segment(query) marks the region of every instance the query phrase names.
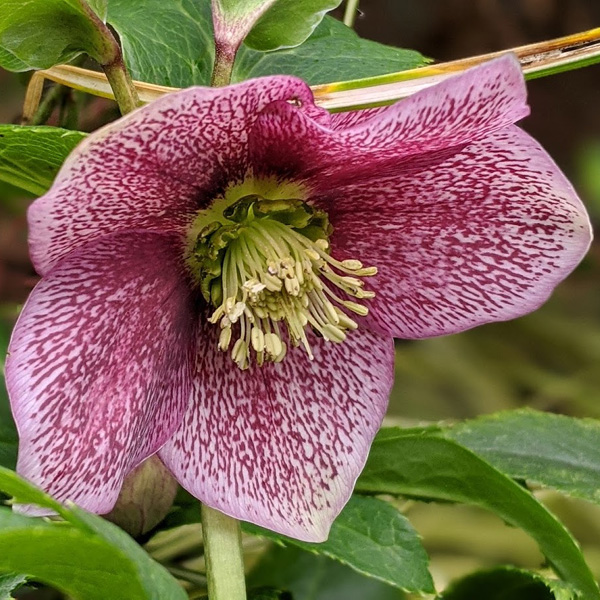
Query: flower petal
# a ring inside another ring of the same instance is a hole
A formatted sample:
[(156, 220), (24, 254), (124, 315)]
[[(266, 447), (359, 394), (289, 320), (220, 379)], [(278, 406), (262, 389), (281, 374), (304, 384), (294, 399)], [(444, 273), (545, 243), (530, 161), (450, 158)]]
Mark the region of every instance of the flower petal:
[(105, 237), (72, 254), (37, 285), (24, 308), (13, 334), (6, 363), (6, 380), (20, 437), (18, 472), (62, 501), (70, 500), (91, 511), (105, 514), (113, 507), (125, 475), (143, 460), (157, 451), (178, 425), (189, 400), (193, 320), (188, 288), (177, 267), (178, 245), (168, 236), (140, 233)]
[(302, 111), (317, 121), (328, 122), (328, 114), (313, 105), (310, 89), (301, 80), (290, 77), (268, 77), (225, 88), (191, 88), (165, 96), (92, 134), (78, 146), (66, 161), (48, 193), (32, 204), (29, 213), (31, 255), (38, 272), (43, 275), (71, 250), (98, 237), (121, 231), (140, 230), (162, 232), (181, 232), (199, 208), (205, 207), (225, 185), (242, 177), (248, 168), (247, 151), (248, 131), (260, 111), (273, 100), (293, 100), (302, 105)]
[(572, 187), (546, 152), (527, 134), (514, 125), (469, 146), (438, 164), (399, 169), (397, 175), (357, 185), (350, 184), (337, 190), (336, 208), (329, 213), (335, 231), (331, 243), (337, 258), (356, 258), (379, 269), (378, 275), (369, 280), (369, 287), (377, 292), (367, 323), (381, 332), (404, 338), (415, 338), (452, 333), (489, 322), (513, 318), (534, 310), (547, 299), (556, 285), (574, 269), (590, 246), (591, 229), (585, 210)]
[(526, 103), (526, 90), (519, 63), (513, 55), (507, 55), (453, 77), (386, 108), (370, 112), (366, 119), (359, 112), (345, 118), (334, 118), (331, 129), (315, 122), (289, 105), (281, 102), (273, 103), (264, 109), (252, 132), (251, 143), (254, 166), (264, 173), (306, 181), (309, 185), (322, 190), (332, 189), (350, 179), (356, 181), (397, 172), (402, 162), (418, 156), (455, 149), (505, 127), (526, 116), (530, 112)]
[(331, 523), (349, 498), (355, 481), (365, 462), (371, 442), (383, 419), (393, 378), (393, 341), (367, 331), (352, 332), (344, 343), (338, 345), (314, 338), (314, 360), (310, 361), (302, 349), (292, 349), (280, 364), (269, 364), (241, 372), (228, 355), (217, 350), (217, 332), (214, 326), (206, 325), (201, 340), (204, 353), (199, 357), (195, 398), (179, 430), (160, 452), (160, 456), (184, 487), (203, 502), (230, 515), (302, 540), (319, 541), (326, 539)]

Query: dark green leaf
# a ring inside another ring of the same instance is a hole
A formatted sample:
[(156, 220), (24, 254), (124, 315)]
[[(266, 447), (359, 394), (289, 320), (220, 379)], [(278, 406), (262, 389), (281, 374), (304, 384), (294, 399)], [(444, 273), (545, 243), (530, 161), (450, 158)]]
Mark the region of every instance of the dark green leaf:
[(176, 582), (161, 565), (155, 562), (126, 534), (115, 525), (75, 507), (62, 507), (48, 496), (10, 471), (0, 468), (0, 490), (14, 497), (20, 503), (34, 504), (57, 511), (67, 522), (49, 522), (16, 514), (6, 508), (0, 508), (0, 571), (23, 573), (62, 590), (75, 598), (83, 600), (104, 600), (108, 598), (127, 598), (133, 600), (184, 600), (187, 596)]
[(11, 574), (5, 575), (0, 575), (0, 600), (10, 600), (12, 597), (12, 592), (16, 590), (20, 587), (27, 582), (27, 577), (23, 575)]
[(459, 424), (446, 430), (443, 436), (454, 440), (482, 457), (500, 470), (514, 478), (525, 479), (579, 498), (600, 504), (600, 422), (592, 419), (578, 419), (524, 409), (500, 413)]
[(212, 34), (212, 19), (210, 9), (210, 0), (180, 0), (176, 2), (161, 0), (146, 0), (142, 3), (129, 0), (111, 0), (109, 4), (108, 21), (118, 32), (122, 43), (124, 56), (134, 79), (175, 87), (188, 87), (192, 85), (209, 85), (214, 59), (214, 44)]
[(490, 510), (510, 524), (522, 529), (535, 539), (559, 576), (577, 588), (586, 600), (600, 599), (600, 591), (576, 543), (561, 523), (538, 502), (529, 492), (470, 451), (454, 442), (434, 435), (408, 433), (400, 429), (395, 429), (395, 436), (389, 429), (380, 439), (376, 438), (364, 471), (357, 483), (357, 491), (399, 494), (430, 499), (466, 503)]
[(115, 41), (102, 20), (106, 7), (106, 0), (93, 0), (92, 7), (83, 0), (3, 0), (0, 15), (0, 66), (10, 70), (20, 71), (34, 68), (45, 69), (57, 64), (67, 62), (84, 51), (102, 64), (106, 64), (115, 59), (118, 48)]
[(535, 573), (507, 567), (483, 571), (475, 573), (453, 584), (441, 595), (440, 600), (574, 600), (575, 596), (573, 590), (560, 581), (546, 579)]
[(327, 541), (319, 544), (308, 543), (285, 537), (250, 524), (244, 524), (244, 531), (263, 536), (286, 545), (293, 545), (316, 554), (322, 554), (349, 566), (358, 572), (378, 579), (406, 591), (426, 593), (434, 593), (433, 581), (428, 571), (428, 558), (417, 533), (404, 516), (386, 502), (373, 498), (353, 496), (335, 521)]
[(414, 68), (424, 65), (428, 62), (422, 55), (415, 51), (391, 47), (360, 38), (354, 31), (332, 17), (326, 16), (307, 41), (303, 44), (295, 48), (264, 53), (252, 50), (246, 46), (242, 46), (235, 64), (233, 76), (234, 82), (265, 75), (282, 74), (296, 75), (312, 85), (316, 84), (367, 77)]
[(288, 592), (283, 591), (270, 588), (257, 588), (259, 589), (249, 590), (248, 595), (248, 600), (293, 600), (293, 596)]
[(403, 592), (374, 579), (364, 577), (347, 567), (324, 556), (318, 556), (293, 547), (284, 548), (275, 546), (264, 555), (258, 565), (250, 574), (247, 581), (249, 589), (260, 586), (268, 586), (290, 591), (294, 600), (402, 600), (406, 597)]
[(85, 133), (52, 127), (27, 127), (15, 125), (0, 125), (0, 179), (37, 195), (45, 193), (50, 186), (65, 159), (72, 150), (86, 135)]
[(273, 5), (256, 23), (244, 41), (247, 46), (260, 51), (268, 51), (299, 46), (310, 36), (328, 11), (332, 10), (341, 4), (341, 0), (278, 0)]
[(4, 362), (9, 341), (10, 331), (6, 323), (0, 320), (0, 466), (12, 469), (15, 467), (17, 455), (18, 437), (15, 425), (12, 416), (4, 378)]

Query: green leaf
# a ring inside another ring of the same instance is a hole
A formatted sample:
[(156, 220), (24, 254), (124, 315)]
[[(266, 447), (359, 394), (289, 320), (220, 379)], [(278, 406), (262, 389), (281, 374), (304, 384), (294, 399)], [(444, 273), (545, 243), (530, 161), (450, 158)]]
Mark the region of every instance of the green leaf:
[(110, 63), (117, 56), (118, 46), (102, 19), (106, 10), (106, 0), (93, 0), (92, 7), (83, 0), (2, 0), (2, 9), (0, 13), (0, 66), (10, 70), (20, 71), (34, 68), (39, 69), (48, 68), (56, 64), (67, 62), (84, 51), (102, 64)]
[(334, 523), (327, 541), (319, 544), (309, 543), (286, 537), (250, 524), (244, 524), (244, 530), (249, 533), (262, 536), (286, 545), (292, 545), (311, 552), (327, 556), (349, 566), (356, 571), (407, 591), (425, 593), (431, 593), (435, 591), (428, 569), (429, 560), (417, 533), (405, 517), (389, 504), (378, 499), (357, 496), (353, 496)]
[(0, 466), (12, 469), (16, 465), (18, 441), (18, 437), (11, 411), (4, 378), (4, 362), (9, 341), (10, 335), (10, 331), (8, 326), (4, 321), (0, 320)]
[(16, 590), (20, 587), (27, 582), (27, 577), (23, 575), (13, 574), (9, 574), (5, 575), (0, 575), (0, 600), (10, 600), (12, 597), (12, 592)]
[[(258, 565), (249, 575), (247, 581), (249, 589), (260, 586), (267, 586), (290, 591), (294, 600), (404, 600), (404, 593), (377, 580), (365, 577), (345, 566), (324, 556), (318, 556), (294, 547), (273, 546), (261, 559)], [(288, 600), (284, 595), (282, 599)]]
[(244, 45), (240, 50), (234, 67), (233, 80), (238, 81), (260, 76), (276, 74), (288, 74), (298, 76), (312, 85), (337, 81), (374, 76), (423, 66), (429, 61), (416, 51), (392, 47), (361, 38), (351, 29), (332, 17), (326, 16), (306, 42), (295, 48), (266, 53), (255, 51)]
[(500, 413), (465, 422), (449, 428), (443, 433), (444, 437), (451, 439), (470, 449), (501, 471), (514, 478), (523, 479), (560, 491), (566, 494), (600, 504), (600, 422), (592, 419), (579, 419), (525, 409)]
[(73, 149), (86, 135), (85, 133), (52, 127), (29, 127), (14, 125), (0, 125), (0, 179), (37, 195), (45, 193), (50, 186), (65, 159)]
[(509, 567), (504, 567), (474, 573), (454, 583), (441, 595), (440, 600), (489, 600), (574, 600), (575, 595), (572, 589), (560, 581), (546, 579), (538, 574)]
[(571, 584), (588, 600), (600, 598), (600, 591), (576, 543), (561, 523), (549, 512), (525, 489), (467, 449), (450, 440), (427, 434), (416, 434), (398, 429), (385, 431), (381, 438), (376, 438), (364, 471), (357, 483), (356, 490), (379, 493), (403, 494), (414, 497), (471, 504), (490, 510), (510, 524), (522, 529), (537, 541), (542, 551), (560, 577)]
[(341, 0), (277, 0), (256, 23), (244, 40), (245, 44), (254, 49), (262, 51), (268, 51), (299, 46), (309, 37), (320, 23), (327, 12), (336, 8), (341, 4)]
[(291, 593), (287, 592), (270, 588), (260, 588), (253, 590), (249, 590), (248, 595), (248, 600), (292, 600)]
[(34, 504), (57, 511), (67, 522), (50, 522), (13, 513), (10, 509), (0, 507), (0, 571), (26, 573), (33, 578), (60, 589), (74, 598), (84, 600), (104, 600), (108, 598), (127, 598), (133, 600), (184, 600), (187, 596), (178, 584), (161, 565), (155, 562), (126, 534), (116, 526), (95, 515), (90, 514), (76, 507), (64, 507), (11, 471), (0, 467), (0, 490), (12, 495), (20, 503)]
[(118, 32), (121, 40), (125, 59), (134, 79), (175, 87), (188, 87), (194, 85), (208, 85), (214, 60), (214, 46), (212, 34), (212, 20), (209, 0), (180, 0), (176, 2), (161, 0), (146, 0), (142, 2), (127, 0), (110, 0), (107, 20)]

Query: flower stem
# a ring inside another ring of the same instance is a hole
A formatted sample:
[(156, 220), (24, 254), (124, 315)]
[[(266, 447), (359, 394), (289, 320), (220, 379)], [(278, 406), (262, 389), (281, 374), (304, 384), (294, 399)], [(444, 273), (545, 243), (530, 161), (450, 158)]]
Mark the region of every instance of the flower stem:
[(345, 10), (343, 21), (345, 25), (351, 28), (353, 27), (358, 10), (359, 0), (347, 0)]
[(215, 59), (211, 81), (211, 86), (218, 87), (229, 85), (231, 80), (236, 53), (236, 49), (230, 47), (223, 44), (216, 43), (215, 52)]
[(244, 573), (244, 566), (241, 542), (241, 533), (239, 521), (203, 504), (202, 509), (202, 526), (204, 539), (209, 598), (211, 600), (246, 600), (246, 593)]
[(117, 58), (109, 64), (101, 65), (104, 71), (112, 89), (121, 113), (125, 114), (137, 108), (141, 105), (139, 97), (130, 75), (123, 61), (122, 56), (119, 51)]

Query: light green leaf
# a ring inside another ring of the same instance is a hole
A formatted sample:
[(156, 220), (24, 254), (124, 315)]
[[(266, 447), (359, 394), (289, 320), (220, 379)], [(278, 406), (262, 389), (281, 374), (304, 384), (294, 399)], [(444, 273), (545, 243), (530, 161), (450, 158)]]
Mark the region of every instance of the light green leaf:
[(16, 590), (20, 587), (27, 582), (27, 577), (23, 575), (13, 574), (8, 574), (4, 575), (0, 575), (0, 600), (8, 600), (13, 599), (12, 592)]
[(429, 499), (466, 503), (488, 509), (510, 524), (522, 529), (534, 538), (558, 575), (577, 589), (586, 600), (600, 599), (600, 591), (576, 543), (561, 523), (549, 512), (525, 489), (467, 449), (450, 440), (431, 435), (394, 428), (386, 431), (375, 440), (365, 468), (356, 485), (358, 491), (398, 494)]
[(504, 567), (474, 573), (450, 585), (448, 589), (441, 595), (439, 600), (575, 600), (575, 594), (571, 588), (562, 582), (545, 578), (535, 573), (509, 567)]
[(319, 544), (309, 543), (286, 537), (250, 524), (244, 524), (245, 531), (288, 545), (292, 545), (311, 552), (327, 556), (349, 566), (358, 572), (377, 579), (406, 591), (425, 593), (434, 593), (433, 582), (428, 570), (429, 560), (418, 535), (407, 519), (389, 504), (375, 498), (353, 496), (334, 523), (327, 541)]
[(278, 74), (288, 74), (298, 76), (312, 85), (323, 83), (374, 76), (423, 66), (429, 61), (416, 51), (392, 47), (361, 38), (352, 30), (334, 18), (326, 16), (306, 42), (295, 48), (266, 53), (253, 50), (244, 45), (240, 50), (234, 67), (233, 80), (238, 81), (260, 76)]
[(275, 546), (264, 555), (258, 565), (249, 575), (247, 581), (250, 590), (258, 586), (267, 586), (289, 591), (294, 600), (404, 600), (404, 593), (377, 580), (365, 577), (345, 566), (324, 556), (319, 556), (303, 551), (299, 548)]
[(184, 600), (187, 596), (175, 580), (122, 530), (97, 516), (88, 513), (76, 507), (64, 507), (11, 471), (0, 467), (0, 490), (14, 497), (17, 502), (41, 506), (58, 512), (67, 522), (50, 522), (13, 513), (10, 509), (0, 507), (0, 571), (22, 573), (60, 589), (74, 598), (84, 600), (104, 600), (108, 598), (125, 598), (133, 600)]
[(594, 503), (600, 503), (600, 421), (589, 419), (579, 419), (525, 409), (499, 413), (458, 424), (445, 430), (443, 435), (470, 449), (500, 470), (514, 478), (524, 479)]
[(10, 332), (9, 328), (5, 322), (0, 319), (0, 466), (10, 468), (14, 468), (16, 464), (18, 440), (16, 428), (12, 416), (4, 378), (4, 363), (10, 336)]
[(341, 0), (277, 0), (254, 25), (244, 41), (247, 46), (260, 51), (270, 51), (285, 48), (290, 48), (298, 46), (304, 42), (321, 22), (326, 13), (336, 8), (341, 4)]
[(107, 20), (118, 32), (121, 40), (125, 59), (134, 79), (174, 87), (188, 87), (194, 85), (208, 85), (214, 60), (214, 46), (212, 34), (212, 21), (209, 0), (180, 0), (176, 2), (161, 0), (146, 0), (142, 3), (129, 0), (110, 0)]
[(0, 179), (37, 195), (45, 193), (50, 186), (64, 160), (73, 149), (86, 135), (85, 133), (52, 127), (29, 127), (14, 125), (0, 125)]
[(117, 56), (118, 48), (115, 40), (102, 20), (106, 9), (106, 0), (94, 0), (91, 8), (84, 0), (2, 0), (0, 15), (0, 66), (10, 70), (45, 69), (57, 64), (68, 62), (79, 54), (85, 52), (102, 64), (110, 63)]

